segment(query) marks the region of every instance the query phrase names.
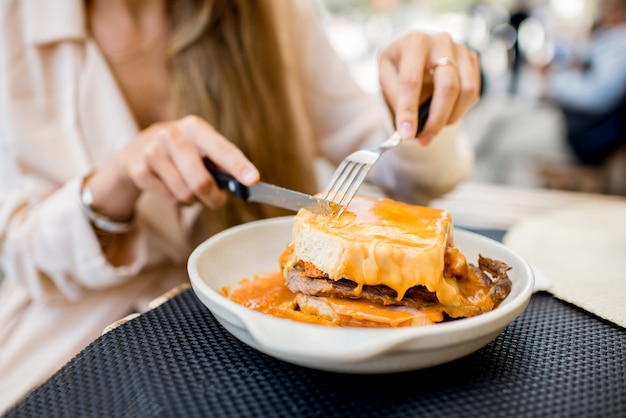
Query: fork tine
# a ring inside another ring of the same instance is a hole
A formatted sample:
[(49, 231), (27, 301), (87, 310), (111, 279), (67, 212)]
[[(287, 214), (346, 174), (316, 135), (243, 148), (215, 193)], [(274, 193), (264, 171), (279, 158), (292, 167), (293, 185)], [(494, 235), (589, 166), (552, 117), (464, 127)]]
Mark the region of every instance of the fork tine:
[(351, 171), (350, 177), (346, 179), (342, 185), (342, 194), (336, 201), (338, 204), (343, 205), (349, 203), (354, 194), (354, 188), (359, 184), (355, 181), (362, 173), (365, 166), (364, 164), (354, 163), (353, 166), (355, 169)]
[(339, 201), (341, 208), (337, 215), (340, 216), (347, 207), (358, 191), (371, 166), (370, 164), (360, 164), (357, 171), (355, 171), (355, 175), (351, 178), (349, 182), (347, 183), (349, 187), (346, 190)]
[(344, 159), (336, 170), (322, 199), (331, 201), (339, 205), (340, 209), (335, 216), (340, 216), (354, 197), (372, 165), (375, 160), (367, 162), (359, 162), (351, 159), (352, 155)]
[(352, 184), (352, 189), (348, 196), (347, 200), (345, 202), (345, 206), (347, 206), (358, 191), (369, 171), (372, 165), (373, 164), (364, 164), (361, 169), (358, 176)]
[(337, 187), (337, 192), (334, 196), (333, 200), (340, 205), (343, 205), (346, 195), (348, 195), (351, 189), (353, 182), (360, 172), (361, 166), (359, 163), (352, 161), (349, 168), (346, 171), (346, 175), (341, 179), (341, 183)]
[(354, 168), (354, 164), (350, 160), (346, 159), (340, 165), (335, 172), (324, 195), (324, 199), (332, 201), (337, 203), (337, 197), (342, 190), (345, 185), (346, 179), (350, 174)]
[(340, 176), (341, 176), (345, 168), (348, 164), (348, 160), (343, 160), (338, 167), (334, 172), (332, 177), (326, 189), (322, 198), (326, 200), (331, 200), (330, 196), (334, 189)]

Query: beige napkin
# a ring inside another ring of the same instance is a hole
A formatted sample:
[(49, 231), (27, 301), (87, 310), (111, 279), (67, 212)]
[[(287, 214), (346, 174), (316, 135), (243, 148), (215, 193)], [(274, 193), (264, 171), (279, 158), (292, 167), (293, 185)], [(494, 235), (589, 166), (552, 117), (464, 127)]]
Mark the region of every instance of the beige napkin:
[(626, 202), (612, 202), (587, 203), (575, 205), (524, 220), (510, 228), (502, 241), (544, 274), (550, 281), (548, 291), (558, 298), (578, 306), (600, 317), (626, 328)]

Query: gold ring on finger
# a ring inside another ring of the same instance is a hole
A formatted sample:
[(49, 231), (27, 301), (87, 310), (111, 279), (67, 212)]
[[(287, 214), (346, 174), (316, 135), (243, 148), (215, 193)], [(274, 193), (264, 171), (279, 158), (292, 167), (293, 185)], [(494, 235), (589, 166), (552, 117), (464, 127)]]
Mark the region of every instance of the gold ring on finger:
[(442, 57), (434, 62), (434, 63), (427, 68), (429, 73), (429, 74), (433, 75), (436, 69), (443, 66), (452, 66), (458, 69), (458, 65), (456, 61), (448, 57)]

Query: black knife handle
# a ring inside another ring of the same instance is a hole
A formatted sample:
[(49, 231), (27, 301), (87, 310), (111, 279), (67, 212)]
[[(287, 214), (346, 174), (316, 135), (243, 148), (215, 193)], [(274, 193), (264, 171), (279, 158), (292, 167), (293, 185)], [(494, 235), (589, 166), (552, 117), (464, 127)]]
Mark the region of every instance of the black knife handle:
[(250, 195), (249, 188), (235, 179), (232, 175), (219, 170), (214, 163), (205, 157), (203, 161), (206, 168), (210, 172), (219, 188), (228, 190), (234, 194), (238, 198), (247, 201)]
[(415, 137), (417, 137), (422, 131), (428, 118), (432, 97), (430, 97), (423, 103), (419, 106), (418, 113), (418, 126), (417, 131)]

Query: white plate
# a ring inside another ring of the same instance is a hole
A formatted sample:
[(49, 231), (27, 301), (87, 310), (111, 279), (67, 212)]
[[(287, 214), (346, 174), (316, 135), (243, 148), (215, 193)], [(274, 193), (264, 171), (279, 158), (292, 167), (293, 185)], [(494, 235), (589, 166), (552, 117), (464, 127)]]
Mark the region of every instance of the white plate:
[(242, 224), (215, 235), (198, 246), (190, 255), (188, 269), (193, 289), (199, 298), (230, 333), (248, 345), (271, 356), (294, 364), (322, 370), (355, 373), (381, 373), (405, 371), (428, 367), (448, 362), (474, 352), (492, 341), (511, 322), (521, 314), (529, 302), (533, 289), (533, 273), (527, 262), (502, 244), (480, 235), (455, 228), (455, 243), (470, 262), (477, 263), (478, 254), (504, 261), (513, 268), (508, 272), (513, 284), (511, 293), (497, 309), (478, 316), (426, 327), (412, 327), (391, 329), (345, 328), (328, 327), (278, 318), (249, 309), (230, 300), (218, 292), (226, 286), (236, 287), (243, 278), (250, 278), (260, 273), (274, 272), (279, 269), (279, 256), (291, 239), (293, 217), (281, 217)]

